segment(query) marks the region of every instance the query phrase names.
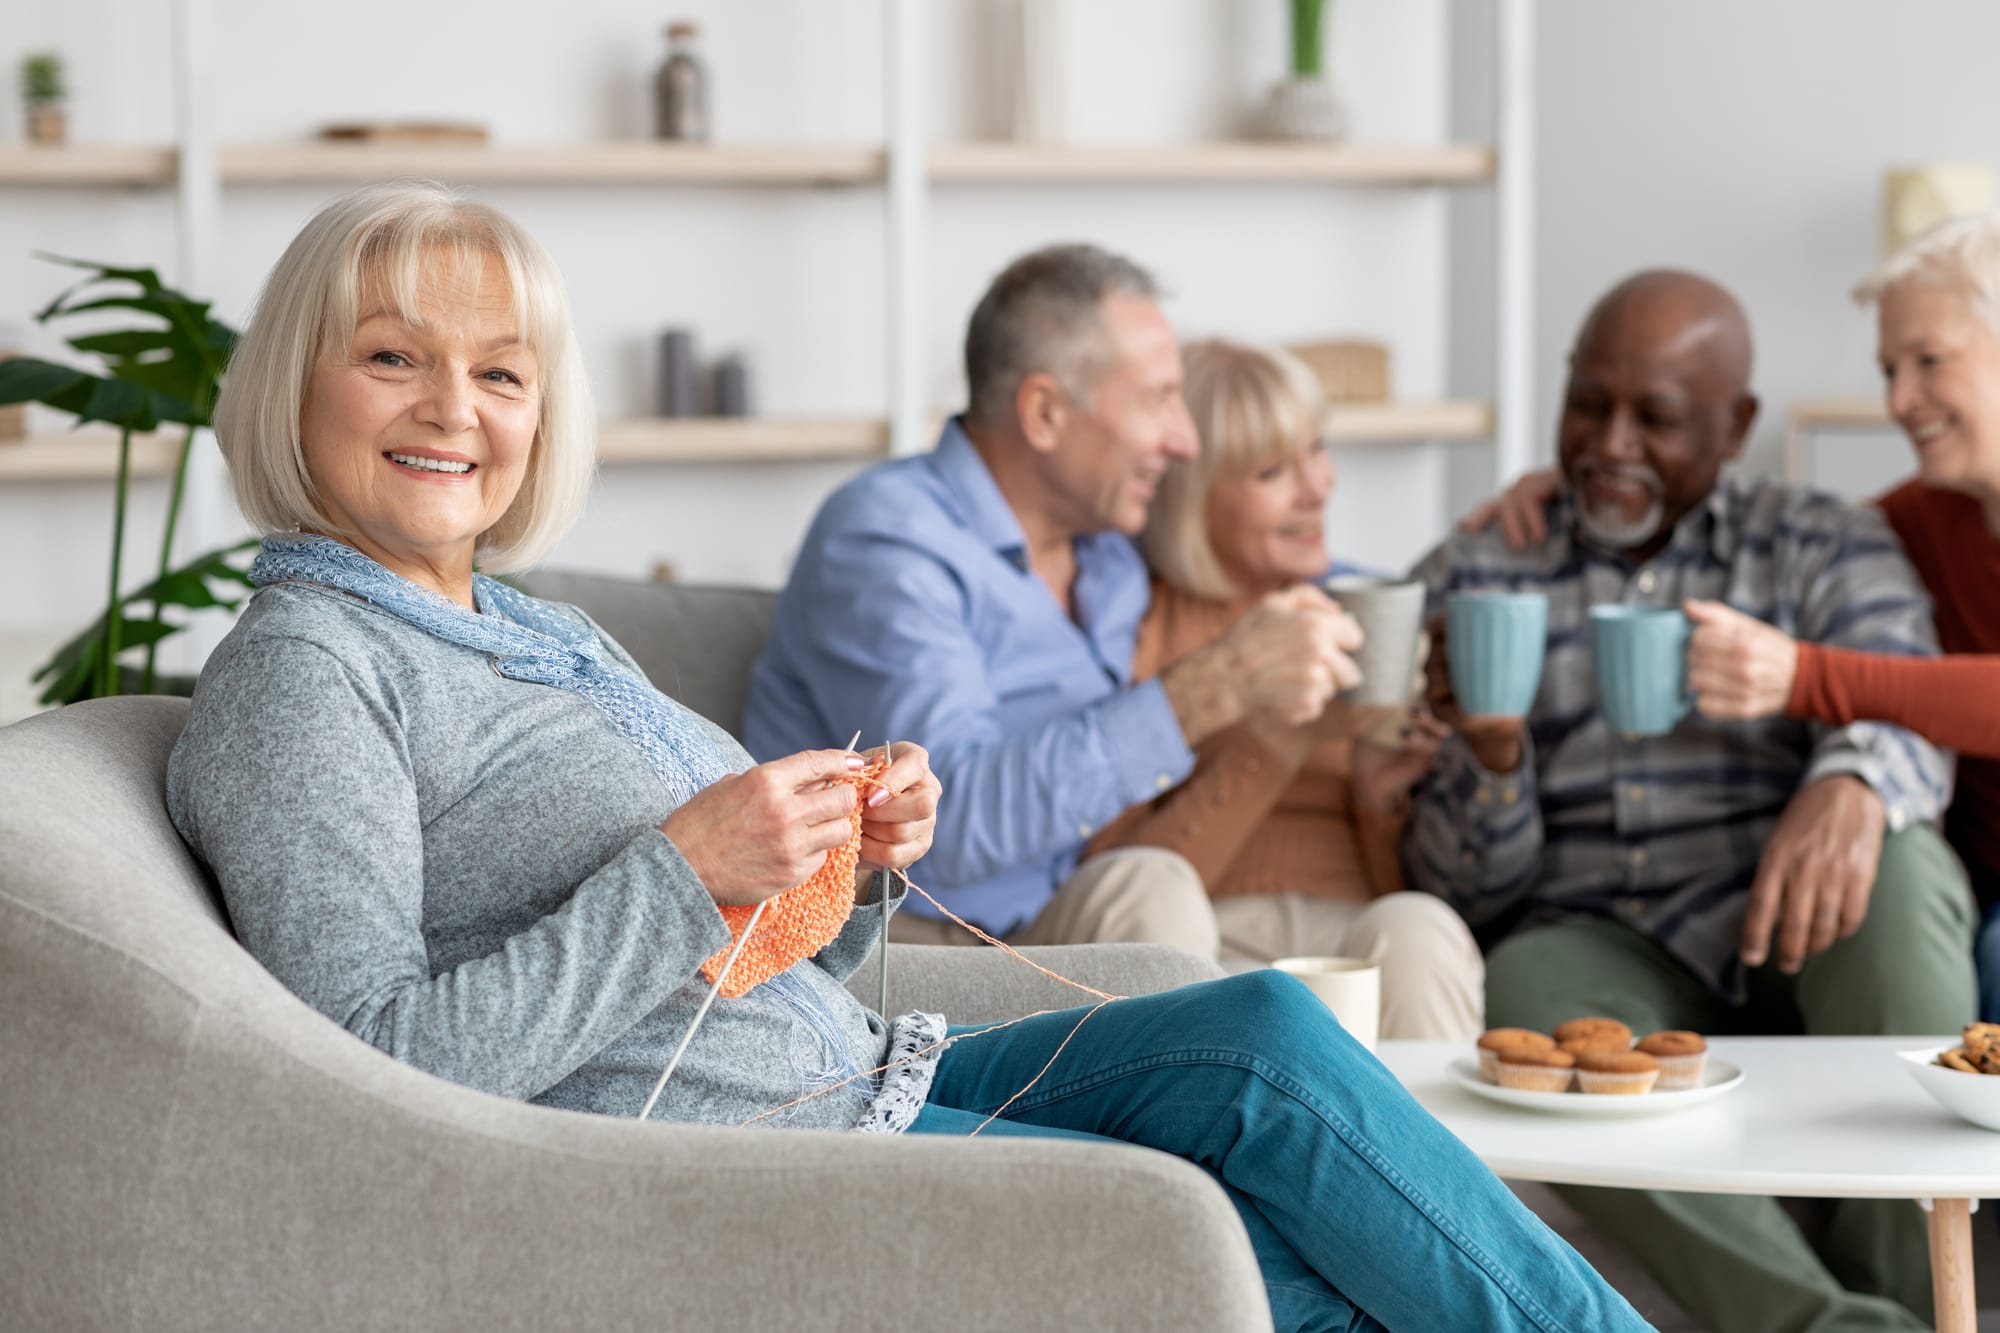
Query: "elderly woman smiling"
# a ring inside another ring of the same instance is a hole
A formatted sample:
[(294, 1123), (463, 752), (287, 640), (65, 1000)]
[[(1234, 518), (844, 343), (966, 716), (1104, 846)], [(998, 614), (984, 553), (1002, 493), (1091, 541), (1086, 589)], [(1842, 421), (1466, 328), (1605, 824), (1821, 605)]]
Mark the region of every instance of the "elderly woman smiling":
[[(1337, 702), (1304, 726), (1245, 722), (1201, 744), (1193, 773), (1177, 788), (1105, 827), (1093, 850), (1138, 843), (1169, 847), (1195, 865), (1213, 898), (1225, 963), (1236, 967), (1296, 954), (1372, 955), (1382, 960), (1382, 1034), (1388, 1038), (1473, 1038), (1481, 1028), (1483, 964), (1472, 934), (1448, 904), (1404, 889), (1397, 851), (1409, 789), (1428, 769), (1442, 731), (1428, 716), (1412, 717), (1397, 744), (1356, 736), (1380, 719)], [(1155, 579), (1135, 652), (1134, 678), (1152, 677), (1177, 658), (1217, 640), (1262, 597), (1280, 593), (1313, 597), (1330, 564), (1322, 523), (1336, 474), (1319, 435), (1324, 396), (1310, 369), (1283, 351), (1213, 339), (1188, 346), (1184, 388), (1199, 435), (1198, 457), (1164, 477), (1141, 540)]]
[[(942, 1016), (870, 1014), (841, 984), (879, 939), (880, 912), (853, 913), (828, 852), (856, 845), (860, 866), (909, 866), (930, 846), (939, 791), (920, 747), (898, 744), (859, 808), (852, 772), (865, 758), (821, 750), (754, 766), (730, 737), (650, 688), (626, 654), (576, 611), (527, 597), (473, 570), (515, 568), (547, 550), (576, 512), (591, 464), (588, 406), (556, 274), (541, 250), (507, 220), (431, 185), (359, 190), (316, 216), (278, 263), (230, 373), (217, 424), (245, 512), (271, 532), (252, 572), (261, 590), (204, 670), (168, 776), (172, 819), (218, 880), (239, 938), (284, 983), (334, 1022), (399, 1059), (477, 1089), (576, 1110), (715, 1123), (873, 1131), (1107, 1136), (1192, 1158), (1225, 1184), (1260, 1257), (1279, 1328), (1641, 1329), (1639, 1318), (1346, 1035), (1316, 998), (1288, 977), (1248, 976), (985, 1029), (945, 1029)], [(747, 990), (708, 977), (732, 937), (725, 908), (787, 898), (825, 877), (842, 908), (810, 957), (778, 957)], [(655, 1104), (648, 1089), (682, 1048), (686, 1054)]]

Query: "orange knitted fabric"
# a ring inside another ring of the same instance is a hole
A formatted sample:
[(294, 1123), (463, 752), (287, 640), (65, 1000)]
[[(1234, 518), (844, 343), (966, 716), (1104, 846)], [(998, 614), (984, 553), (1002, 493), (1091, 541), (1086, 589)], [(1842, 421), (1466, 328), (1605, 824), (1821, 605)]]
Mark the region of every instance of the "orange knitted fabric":
[[(808, 881), (769, 899), (754, 935), (743, 947), (719, 992), (734, 999), (802, 960), (815, 955), (838, 936), (855, 904), (854, 875), (858, 864), (863, 807), (888, 763), (880, 759), (847, 779), (857, 787), (857, 803), (849, 813), (850, 835), (843, 845), (829, 851), (823, 865)], [(713, 984), (755, 910), (754, 905), (724, 905), (718, 908), (731, 933), (731, 942), (702, 963), (701, 973)]]

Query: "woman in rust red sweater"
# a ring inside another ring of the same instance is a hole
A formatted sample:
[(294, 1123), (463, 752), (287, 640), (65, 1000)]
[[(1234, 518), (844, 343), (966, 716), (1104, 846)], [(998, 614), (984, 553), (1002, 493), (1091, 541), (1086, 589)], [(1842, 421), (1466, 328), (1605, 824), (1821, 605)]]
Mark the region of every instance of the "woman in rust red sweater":
[[(1946, 834), (1966, 865), (1984, 917), (1976, 941), (1982, 1019), (2000, 1022), (2000, 214), (1946, 222), (1896, 253), (1854, 291), (1857, 300), (1878, 310), (1878, 352), (1889, 410), (1916, 450), (1918, 474), (1877, 501), (1932, 595), (1942, 658), (1877, 655), (1796, 642), (1772, 627), (1715, 603), (1691, 602), (1686, 610), (1696, 625), (1689, 653), (1689, 682), (1703, 714), (1727, 720), (1781, 713), (1837, 725), (1865, 719), (1895, 723), (1959, 753), (1955, 796), (1946, 821)], [(1497, 516), (1511, 536), (1537, 541), (1542, 505), (1556, 483), (1551, 474), (1535, 473), (1517, 482), (1504, 500), (1466, 520), (1476, 526)]]
[(1984, 913), (1977, 944), (1983, 1019), (2000, 1021), (2000, 215), (1950, 221), (1896, 253), (1856, 289), (1856, 299), (1877, 306), (1879, 359), (1890, 413), (1916, 450), (1918, 475), (1878, 501), (1932, 595), (1943, 659), (1893, 658), (1794, 643), (1776, 630), (1722, 608), (1690, 608), (1699, 623), (1690, 654), (1690, 683), (1712, 716), (1737, 717), (1780, 711), (1839, 724), (1862, 718), (1895, 722), (1959, 753), (1956, 792), (1945, 830), (1967, 866)]
[[(1383, 1037), (1472, 1038), (1481, 1028), (1484, 966), (1470, 932), (1450, 907), (1426, 894), (1404, 891), (1396, 852), (1411, 784), (1426, 772), (1442, 731), (1426, 718), (1404, 720), (1401, 710), (1378, 710), (1371, 716), (1336, 701), (1315, 721), (1297, 727), (1247, 721), (1202, 743), (1194, 770), (1182, 784), (1105, 826), (1090, 851), (1137, 844), (1170, 847), (1198, 869), (1215, 905), (1225, 964), (1240, 969), (1290, 954), (1343, 954), (1381, 957)], [(1200, 454), (1164, 476), (1141, 541), (1153, 571), (1152, 600), (1135, 649), (1134, 679), (1155, 675), (1176, 658), (1215, 641), (1264, 594), (1317, 584), (1330, 570), (1322, 523), (1335, 475), (1320, 436), (1323, 395), (1310, 370), (1284, 352), (1213, 340), (1186, 348), (1185, 394), (1200, 437)]]

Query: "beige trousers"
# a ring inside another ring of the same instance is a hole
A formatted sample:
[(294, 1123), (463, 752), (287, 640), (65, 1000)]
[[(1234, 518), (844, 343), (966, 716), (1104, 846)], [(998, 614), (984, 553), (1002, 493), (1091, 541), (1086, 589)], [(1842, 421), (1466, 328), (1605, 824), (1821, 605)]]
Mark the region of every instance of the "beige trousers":
[(1418, 892), (1398, 892), (1363, 904), (1295, 894), (1226, 897), (1213, 904), (1222, 942), (1221, 961), (1230, 971), (1245, 971), (1288, 955), (1330, 954), (1377, 958), (1381, 963), (1381, 1037), (1386, 1038), (1473, 1040), (1483, 1028), (1484, 965), (1479, 949), (1461, 918), (1440, 899)]
[[(1171, 945), (1210, 959), (1218, 957), (1220, 942), (1215, 915), (1201, 881), (1193, 866), (1177, 853), (1154, 847), (1131, 847), (1112, 850), (1082, 862), (1036, 918), (1005, 938), (1016, 946), (1116, 942), (1145, 942)], [(981, 941), (956, 923), (899, 913), (890, 920), (891, 942), (927, 944), (976, 944)]]

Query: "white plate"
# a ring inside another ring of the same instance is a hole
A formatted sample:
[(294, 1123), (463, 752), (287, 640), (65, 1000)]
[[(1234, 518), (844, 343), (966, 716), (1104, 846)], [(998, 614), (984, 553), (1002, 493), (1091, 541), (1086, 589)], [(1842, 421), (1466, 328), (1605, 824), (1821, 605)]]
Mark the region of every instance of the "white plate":
[(1697, 1088), (1632, 1095), (1586, 1094), (1575, 1091), (1553, 1093), (1506, 1088), (1486, 1082), (1480, 1074), (1477, 1058), (1462, 1058), (1452, 1062), (1448, 1072), (1461, 1087), (1488, 1100), (1548, 1113), (1587, 1117), (1629, 1117), (1674, 1113), (1708, 1102), (1735, 1089), (1745, 1080), (1741, 1068), (1711, 1056), (1706, 1066), (1703, 1084)]

